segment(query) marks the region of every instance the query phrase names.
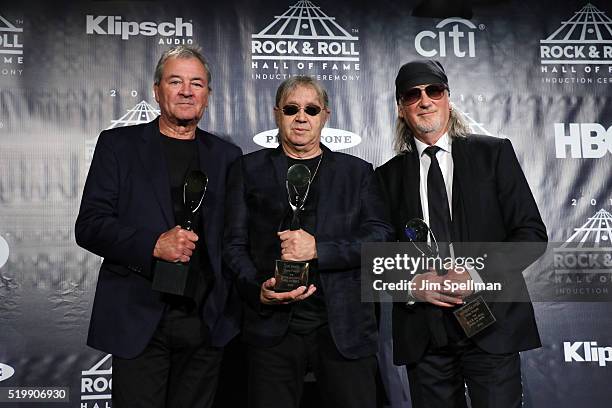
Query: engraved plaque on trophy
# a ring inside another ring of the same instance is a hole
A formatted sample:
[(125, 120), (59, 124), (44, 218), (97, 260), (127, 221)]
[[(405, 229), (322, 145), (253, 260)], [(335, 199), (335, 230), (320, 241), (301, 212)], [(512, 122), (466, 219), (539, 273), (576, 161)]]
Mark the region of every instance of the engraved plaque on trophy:
[(274, 276), (277, 281), (273, 289), (277, 292), (285, 292), (293, 290), (301, 286), (307, 286), (308, 280), (309, 264), (308, 262), (294, 261), (288, 261), (276, 260), (275, 272)]
[(474, 295), (465, 304), (453, 312), (460, 325), (464, 331), (467, 337), (472, 337), (491, 325), (497, 321), (482, 296)]

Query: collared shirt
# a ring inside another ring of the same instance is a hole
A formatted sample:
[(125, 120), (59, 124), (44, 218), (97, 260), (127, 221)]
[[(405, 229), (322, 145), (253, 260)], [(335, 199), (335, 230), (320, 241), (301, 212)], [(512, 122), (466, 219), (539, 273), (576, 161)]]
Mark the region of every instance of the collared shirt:
[[(439, 163), (446, 189), (451, 219), (452, 219), (452, 190), (454, 166), (452, 156), (452, 144), (448, 133), (444, 133), (434, 145), (441, 148), (436, 154), (436, 157)], [(420, 189), (419, 187), (423, 219), (427, 225), (430, 225), (429, 218), (427, 186), (427, 176), (431, 162), (431, 158), (423, 152), (430, 146), (415, 138), (416, 145), (420, 160)]]
[[(436, 155), (441, 170), (445, 185), (451, 219), (453, 215), (453, 202), (452, 198), (453, 184), (454, 164), (452, 156), (452, 142), (450, 137), (446, 131), (438, 140), (434, 145), (440, 147)], [(420, 162), (420, 184), (419, 189), (423, 219), (427, 225), (430, 225), (429, 218), (427, 187), (427, 178), (429, 169), (431, 162), (431, 158), (423, 152), (430, 146), (416, 138), (415, 139), (416, 146)], [(483, 283), (482, 279), (478, 273), (472, 268), (467, 268), (468, 273), (474, 282)], [(412, 292), (409, 288), (409, 296), (412, 297)], [(451, 247), (451, 256), (454, 257), (454, 255)], [(413, 304), (414, 300), (407, 303)]]

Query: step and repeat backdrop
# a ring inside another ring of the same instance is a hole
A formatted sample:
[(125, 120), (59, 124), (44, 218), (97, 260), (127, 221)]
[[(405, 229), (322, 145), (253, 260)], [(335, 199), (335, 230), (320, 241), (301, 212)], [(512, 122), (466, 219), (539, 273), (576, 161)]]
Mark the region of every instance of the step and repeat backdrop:
[[(610, 407), (612, 368), (612, 307), (604, 300), (612, 287), (612, 275), (605, 269), (612, 246), (612, 3), (601, 0), (479, 1), (355, 0), (314, 0), (140, 1), (33, 2), (25, 0), (0, 2), (0, 387), (63, 387), (69, 402), (55, 405), (85, 408), (111, 408), (112, 370), (110, 356), (88, 348), (85, 341), (100, 259), (75, 246), (73, 229), (82, 190), (98, 134), (105, 129), (148, 122), (160, 114), (152, 92), (153, 69), (162, 51), (175, 44), (200, 44), (209, 60), (213, 77), (211, 102), (199, 126), (241, 146), (245, 152), (277, 145), (273, 111), (275, 90), (282, 80), (297, 74), (312, 75), (325, 84), (330, 94), (332, 115), (323, 133), (324, 144), (380, 165), (393, 156), (392, 143), (395, 117), (394, 78), (401, 64), (416, 58), (437, 58), (445, 67), (450, 80), (451, 99), (468, 119), (474, 132), (511, 139), (541, 211), (551, 240), (560, 244), (549, 269), (559, 290), (572, 294), (571, 301), (535, 301), (543, 348), (522, 353), (525, 407)], [(387, 304), (383, 316), (380, 362), (392, 407), (409, 407), (405, 373), (390, 363), (391, 347)], [(586, 289), (582, 284), (584, 265), (598, 276)], [(17, 403), (0, 401), (0, 407), (47, 406), (25, 400)]]

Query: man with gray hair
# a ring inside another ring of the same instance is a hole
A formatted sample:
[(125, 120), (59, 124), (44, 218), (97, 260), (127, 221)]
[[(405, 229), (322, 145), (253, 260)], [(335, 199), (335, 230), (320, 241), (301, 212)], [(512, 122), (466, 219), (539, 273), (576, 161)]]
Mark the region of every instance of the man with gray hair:
[[(308, 76), (295, 76), (283, 82), (277, 90), (274, 115), (279, 132), (279, 147), (274, 149), (265, 149), (243, 156), (232, 167), (228, 178), (224, 257), (236, 277), (238, 288), (244, 300), (243, 338), (248, 345), (249, 365), (249, 408), (299, 408), (305, 372), (313, 370), (324, 407), (376, 408), (377, 328), (373, 303), (360, 302), (360, 252), (362, 242), (386, 241), (391, 235), (391, 227), (382, 220), (382, 203), (373, 180), (372, 165), (358, 158), (330, 150), (320, 142), (322, 130), (331, 113), (327, 93), (320, 83)], [(274, 278), (276, 260), (287, 262), (309, 262), (308, 279), (296, 288), (281, 287), (283, 275)], [(299, 168), (308, 174), (304, 183), (289, 182), (288, 169)], [(303, 197), (293, 201), (295, 195)]]
[[(409, 241), (405, 233), (409, 221), (425, 222), (442, 248), (453, 254), (448, 243), (473, 242), (547, 242), (546, 230), (531, 192), (509, 140), (470, 134), (468, 126), (451, 103), (448, 79), (441, 63), (431, 60), (416, 60), (401, 66), (395, 82), (397, 109), (398, 113), (395, 146), (399, 154), (375, 171), (386, 203), (387, 214), (396, 231), (396, 241)], [(540, 347), (540, 340), (532, 308), (520, 268), (513, 269), (512, 276), (501, 276), (499, 269), (488, 267), (478, 272), (461, 270), (445, 265), (447, 269), (423, 271), (412, 279), (411, 301), (393, 303), (393, 344), (395, 365), (406, 365), (413, 408), (445, 408), (466, 407), (465, 390), (467, 386), (472, 407), (521, 407), (522, 392), (519, 351)], [(478, 316), (494, 322), (477, 333), (467, 335), (453, 314), (473, 292), (469, 290), (453, 291), (446, 289), (444, 282), (464, 283), (496, 281), (507, 281), (527, 301), (493, 302), (488, 305), (494, 320), (480, 308)]]
[[(163, 53), (155, 69), (153, 90), (160, 109), (160, 116), (149, 123), (103, 131), (99, 137), (85, 186), (75, 230), (77, 244), (104, 258), (100, 270), (89, 330), (88, 346), (113, 354), (113, 377), (112, 398), (113, 408), (174, 408), (211, 407), (215, 393), (223, 346), (238, 333), (236, 304), (231, 298), (231, 282), (222, 271), (221, 253), (226, 175), (229, 165), (242, 154), (239, 148), (197, 127), (209, 100), (211, 77), (209, 66), (197, 47), (177, 46)], [(188, 175), (203, 173), (209, 178), (200, 210), (192, 213), (185, 198)], [(187, 271), (192, 278), (185, 292), (159, 290), (152, 284), (162, 272)], [(194, 226), (184, 230), (180, 225)]]

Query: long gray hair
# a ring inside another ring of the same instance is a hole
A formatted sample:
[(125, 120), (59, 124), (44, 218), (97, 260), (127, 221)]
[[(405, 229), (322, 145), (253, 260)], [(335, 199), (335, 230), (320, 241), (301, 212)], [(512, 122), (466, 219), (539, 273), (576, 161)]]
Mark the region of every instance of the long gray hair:
[[(395, 129), (394, 150), (398, 153), (405, 151), (412, 152), (412, 147), (411, 143), (414, 137), (413, 132), (403, 118), (397, 117)], [(448, 133), (451, 138), (466, 137), (471, 131), (468, 123), (464, 116), (455, 107), (451, 102), (451, 109), (449, 119)]]

